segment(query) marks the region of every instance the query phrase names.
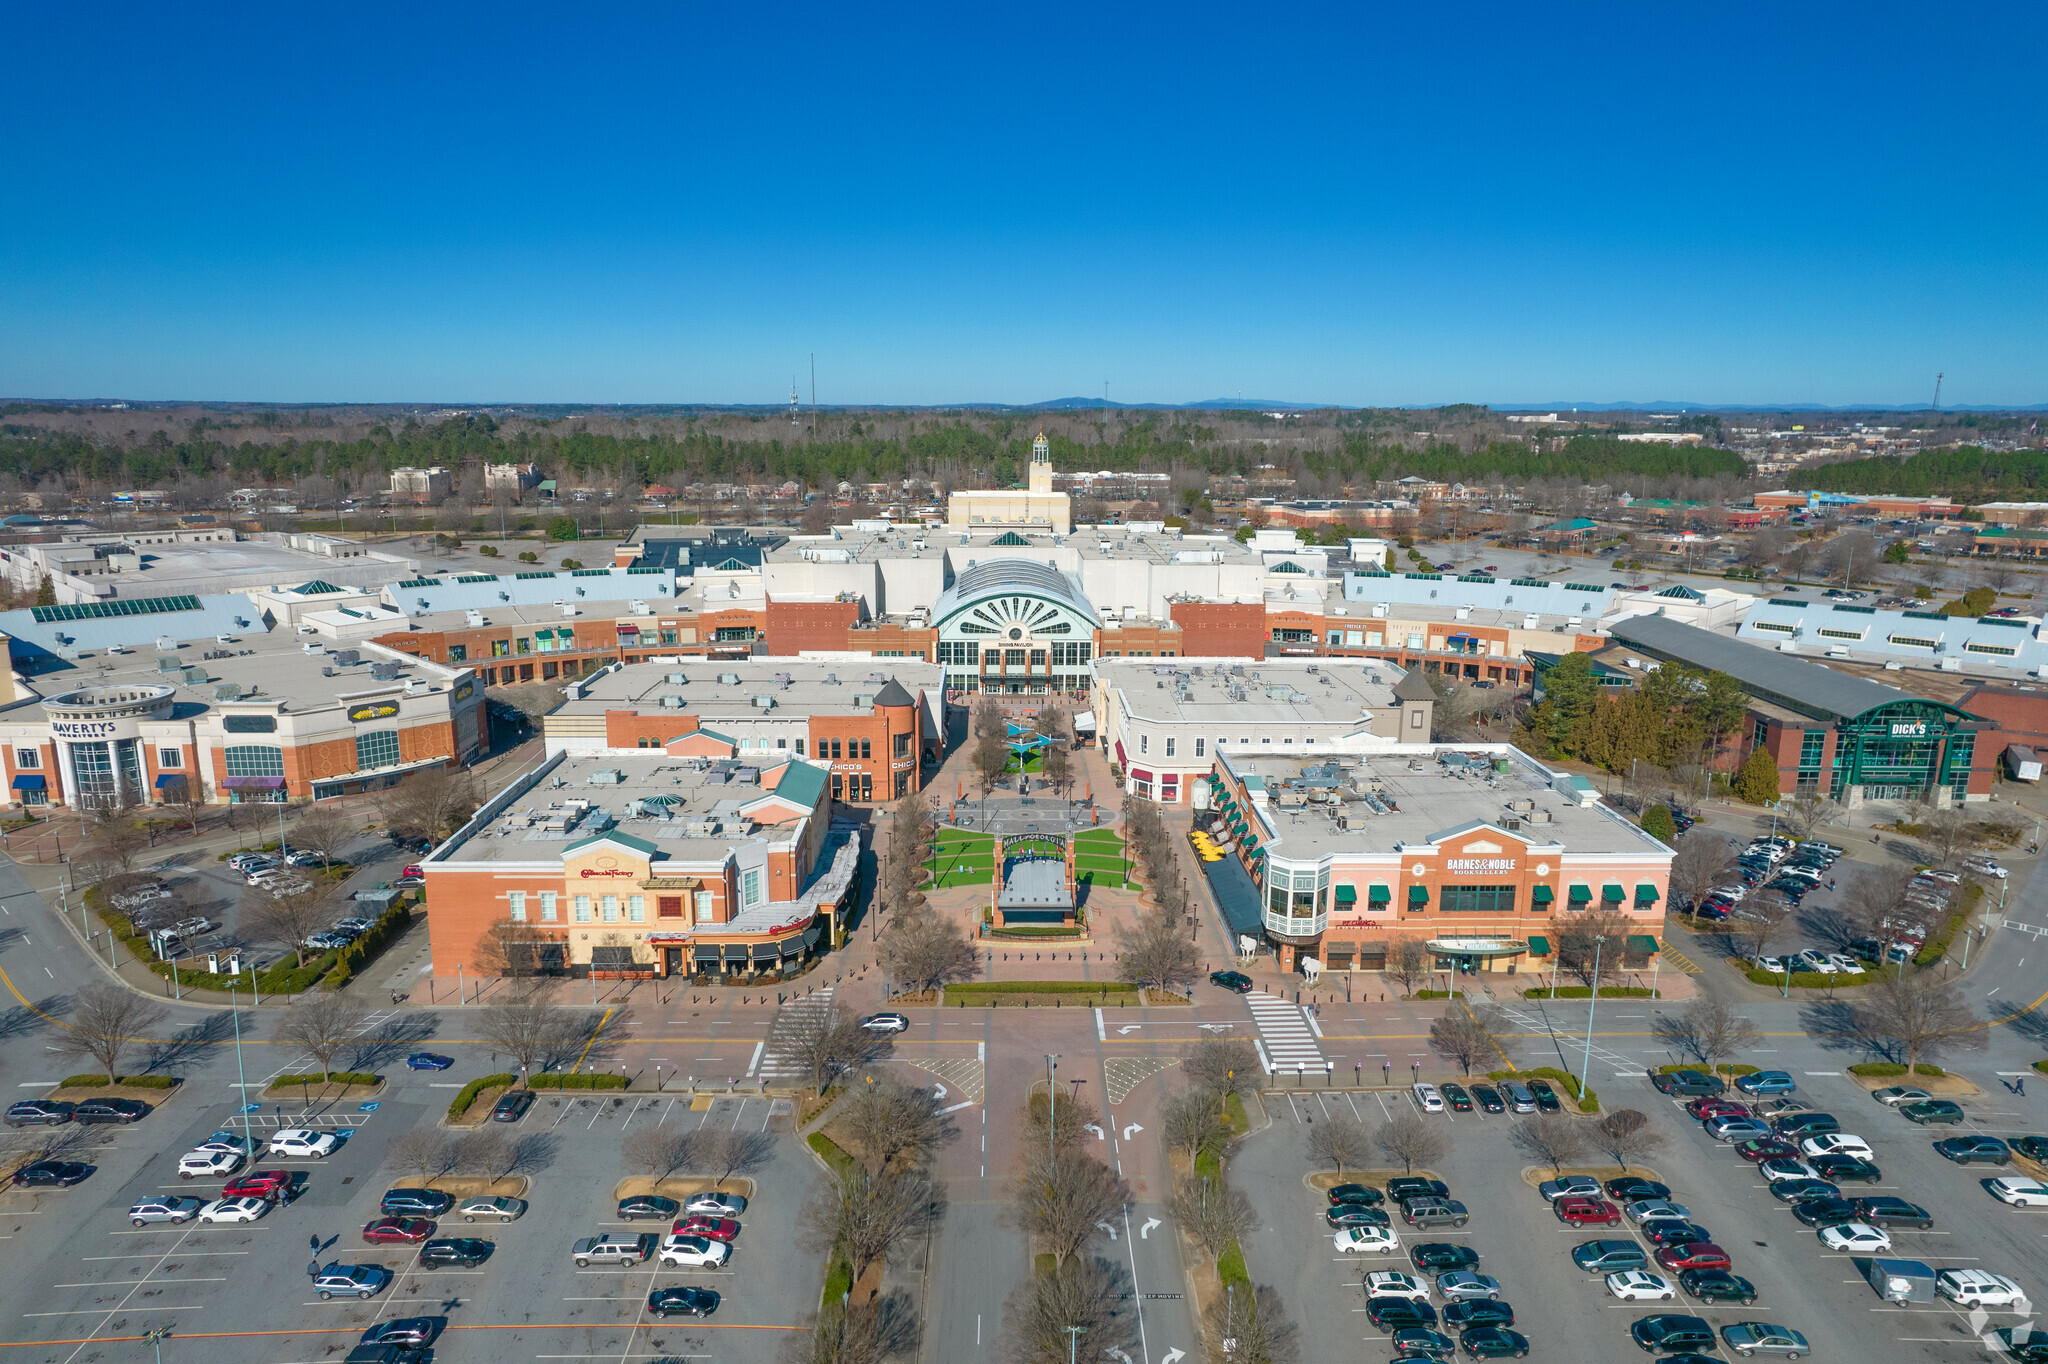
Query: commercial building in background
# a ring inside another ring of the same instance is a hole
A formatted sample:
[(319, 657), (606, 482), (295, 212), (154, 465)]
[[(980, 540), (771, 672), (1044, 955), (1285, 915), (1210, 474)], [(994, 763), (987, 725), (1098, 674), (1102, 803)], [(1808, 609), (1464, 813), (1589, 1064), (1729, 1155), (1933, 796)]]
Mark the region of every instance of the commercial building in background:
[(1893, 663), (1949, 672), (2003, 670), (2035, 674), (2048, 665), (2048, 641), (2042, 640), (2039, 616), (1954, 616), (1942, 612), (1881, 609), (1809, 599), (1776, 598), (1760, 600), (1735, 631), (1741, 640), (1774, 650)]
[(1810, 512), (1832, 511), (1847, 515), (1865, 515), (1892, 518), (1947, 518), (1959, 516), (1964, 508), (1947, 497), (1907, 497), (1780, 490), (1755, 494), (1753, 502), (1758, 509), (1773, 508)]
[(970, 531), (986, 527), (1034, 529), (1062, 535), (1072, 530), (1071, 495), (1055, 490), (1049, 443), (1042, 430), (1033, 444), (1026, 488), (960, 491), (948, 495), (946, 525), (952, 531)]
[(423, 770), (466, 764), (488, 747), (482, 689), (469, 669), (429, 664), (369, 643), (331, 650), (323, 639), (272, 628), (272, 616), (251, 596), (173, 598), (0, 612), (0, 635), (9, 656), (0, 713), (0, 770), (15, 804), (100, 809), (187, 802), (277, 803), (330, 797), (387, 787)]
[(1617, 939), (1609, 945), (1624, 970), (1649, 967), (1660, 947), (1672, 850), (1604, 804), (1583, 777), (1550, 771), (1509, 746), (1392, 745), (1381, 751), (1281, 755), (1264, 746), (1219, 754), (1203, 796), (1217, 814), (1230, 863), (1206, 863), (1236, 933), (1263, 937), (1276, 948), (1284, 970), (1384, 971), (1405, 938), (1420, 941), (1434, 970), (1509, 973), (1546, 968), (1575, 919), (1599, 913)]
[(861, 833), (832, 823), (827, 769), (793, 755), (766, 762), (643, 753), (630, 757), (557, 755), (491, 797), (469, 824), (423, 861), (435, 974), (507, 975), (710, 976), (750, 980), (777, 977), (835, 943), (858, 886)]
[(1757, 747), (1769, 752), (1777, 764), (1782, 794), (1816, 792), (1853, 807), (1867, 800), (1929, 800), (1941, 805), (1988, 799), (2001, 746), (1995, 722), (1962, 709), (1722, 635), (1655, 616), (1637, 616), (1617, 622), (1610, 631), (1617, 645), (1644, 658), (1727, 674), (1749, 695), (1749, 726), (1738, 749), (1723, 760), (1737, 766)]
[(424, 469), (406, 466), (391, 470), (389, 493), (392, 501), (436, 506), (452, 494), (452, 473), (440, 465)]
[(1292, 756), (1366, 745), (1429, 744), (1435, 695), (1421, 675), (1366, 661), (1236, 660), (1225, 658), (1144, 662), (1101, 660), (1096, 663), (1092, 710), (1114, 775), (1127, 793), (1164, 804), (1202, 803), (1207, 794), (1202, 784), (1221, 754)]
[(925, 776), (943, 754), (944, 718), (941, 669), (912, 660), (890, 660), (882, 669), (858, 662), (780, 660), (714, 664), (641, 664), (610, 668), (572, 687), (567, 700), (542, 720), (548, 754), (632, 756), (653, 748), (678, 755), (768, 764), (794, 756), (806, 758), (828, 771), (831, 798), (852, 803), (889, 802), (923, 788)]

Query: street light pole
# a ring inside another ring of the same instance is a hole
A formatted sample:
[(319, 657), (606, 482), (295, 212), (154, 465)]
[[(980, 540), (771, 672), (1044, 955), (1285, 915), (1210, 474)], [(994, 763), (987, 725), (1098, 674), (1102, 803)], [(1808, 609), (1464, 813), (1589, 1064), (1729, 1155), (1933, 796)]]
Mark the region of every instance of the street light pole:
[(1050, 1169), (1055, 1161), (1056, 1119), (1056, 1092), (1055, 1073), (1059, 1054), (1045, 1054), (1048, 1070), (1048, 1096), (1049, 1100), (1048, 1123), (1048, 1160)]
[(1584, 1097), (1590, 1064), (1590, 1052), (1600, 975), (1600, 958), (1606, 935), (1595, 935), (1596, 956), (1592, 978), (1593, 983), (1589, 998), (1588, 1024), (1580, 1080), (1580, 1096)]
[(240, 981), (231, 978), (229, 985), (231, 1000), (231, 1014), (233, 1019), (238, 1078), (238, 1089), (241, 1095), (244, 1123), (245, 1147), (253, 1151), (253, 1135), (250, 1122), (250, 1116), (246, 1111), (249, 1105), (243, 1055), (239, 1030), (239, 1020), (237, 987)]
[(166, 1326), (145, 1331), (141, 1338), (152, 1343), (155, 1350), (156, 1364), (162, 1364), (161, 1353), (161, 1340), (170, 1333), (170, 1326)]
[(1076, 1364), (1076, 1352), (1078, 1340), (1078, 1335), (1086, 1333), (1088, 1328), (1084, 1326), (1067, 1326), (1062, 1328), (1070, 1337), (1070, 1364)]

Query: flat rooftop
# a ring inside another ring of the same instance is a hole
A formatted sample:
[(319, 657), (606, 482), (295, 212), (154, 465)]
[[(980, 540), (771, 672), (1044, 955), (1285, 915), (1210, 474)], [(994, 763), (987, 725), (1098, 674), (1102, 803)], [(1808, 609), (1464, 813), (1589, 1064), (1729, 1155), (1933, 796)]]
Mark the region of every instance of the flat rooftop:
[[(1266, 791), (1265, 817), (1273, 836), (1266, 844), (1275, 857), (1314, 859), (1341, 852), (1393, 852), (1403, 845), (1425, 844), (1478, 822), (1500, 825), (1506, 819), (1524, 820), (1520, 834), (1540, 842), (1557, 842), (1570, 852), (1658, 854), (1664, 846), (1604, 804), (1586, 806), (1553, 788), (1553, 774), (1517, 750), (1480, 753), (1443, 747), (1426, 754), (1346, 754), (1315, 758), (1274, 758), (1263, 750), (1256, 756), (1228, 752), (1223, 758), (1250, 788)], [(1337, 813), (1364, 826), (1345, 830), (1336, 823)], [(1510, 811), (1509, 801), (1531, 801), (1534, 810)], [(1550, 816), (1546, 822), (1528, 823), (1531, 813)]]
[(1118, 689), (1132, 717), (1160, 723), (1205, 726), (1246, 723), (1361, 725), (1369, 712), (1396, 708), (1394, 685), (1405, 675), (1400, 667), (1375, 660), (1265, 660), (1261, 661), (1180, 659), (1171, 660), (1097, 659), (1093, 671), (1107, 685)]
[[(803, 715), (865, 715), (871, 707), (856, 707), (855, 697), (872, 697), (893, 679), (910, 695), (943, 686), (943, 667), (913, 659), (887, 659), (823, 662), (781, 658), (733, 663), (694, 660), (681, 664), (636, 663), (581, 683), (582, 698), (566, 700), (555, 714), (600, 715), (609, 710), (661, 708), (664, 695), (679, 695), (683, 701), (681, 711), (698, 716), (743, 715), (769, 718), (780, 712)], [(756, 707), (755, 697), (774, 697), (774, 708)], [(678, 674), (688, 680), (678, 683), (669, 680)]]
[(184, 544), (136, 544), (141, 569), (94, 581), (112, 586), (119, 599), (186, 593), (219, 593), (276, 586), (294, 586), (316, 578), (347, 586), (375, 587), (414, 576), (406, 561), (364, 554), (340, 559), (305, 553), (277, 541), (246, 539), (237, 541)]
[[(820, 559), (869, 564), (878, 560), (939, 556), (951, 551), (957, 563), (981, 550), (999, 553), (1003, 549), (1070, 550), (1083, 560), (1132, 560), (1160, 564), (1199, 562), (1262, 565), (1269, 550), (1254, 549), (1226, 535), (1184, 535), (1175, 530), (1142, 531), (1123, 526), (1075, 526), (1069, 534), (1022, 527), (998, 526), (962, 531), (956, 529), (897, 527), (885, 533), (839, 527), (837, 536), (797, 536), (768, 549), (764, 557), (769, 564)], [(1315, 549), (1303, 542), (1301, 551)], [(1325, 550), (1333, 557), (1342, 550)]]
[(720, 861), (737, 845), (753, 842), (787, 845), (797, 837), (798, 824), (756, 825), (740, 809), (771, 792), (761, 784), (762, 764), (659, 756), (649, 757), (566, 757), (488, 822), (436, 860), (454, 863), (556, 860), (572, 844), (602, 833), (619, 833), (652, 845), (678, 861)]

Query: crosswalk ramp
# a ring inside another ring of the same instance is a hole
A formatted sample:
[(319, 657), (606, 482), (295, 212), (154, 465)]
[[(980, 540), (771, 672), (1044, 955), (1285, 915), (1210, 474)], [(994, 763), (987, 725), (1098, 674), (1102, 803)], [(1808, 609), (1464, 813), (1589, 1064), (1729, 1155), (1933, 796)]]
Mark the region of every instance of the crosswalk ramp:
[(1258, 1046), (1269, 1073), (1297, 1069), (1319, 1072), (1325, 1069), (1325, 1058), (1303, 1011), (1299, 1006), (1279, 997), (1260, 991), (1254, 991), (1244, 996), (1258, 1031)]
[(830, 1011), (835, 987), (825, 986), (808, 995), (793, 1000), (779, 1007), (765, 1043), (758, 1070), (759, 1077), (768, 1080), (808, 1079), (812, 1069), (802, 1054), (802, 1039), (811, 1035), (823, 1016)]

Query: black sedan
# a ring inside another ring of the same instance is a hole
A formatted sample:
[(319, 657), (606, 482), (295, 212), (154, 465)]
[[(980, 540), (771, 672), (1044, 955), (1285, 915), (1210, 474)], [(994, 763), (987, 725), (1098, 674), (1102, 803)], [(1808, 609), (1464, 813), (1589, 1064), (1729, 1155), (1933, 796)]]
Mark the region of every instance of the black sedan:
[(453, 1267), (462, 1268), (473, 1268), (489, 1259), (495, 1249), (492, 1242), (473, 1238), (441, 1238), (427, 1241), (422, 1245), (417, 1262), (421, 1268)]
[(1343, 1203), (1329, 1207), (1325, 1214), (1327, 1224), (1333, 1228), (1372, 1226), (1384, 1228), (1390, 1226), (1390, 1215), (1384, 1210), (1360, 1203)]
[(1411, 1262), (1417, 1269), (1437, 1273), (1448, 1271), (1476, 1269), (1480, 1261), (1479, 1253), (1467, 1246), (1448, 1243), (1432, 1242), (1413, 1245), (1410, 1254)]
[(1377, 1206), (1383, 1202), (1384, 1196), (1380, 1190), (1359, 1183), (1348, 1183), (1335, 1186), (1326, 1192), (1329, 1204), (1359, 1204), (1369, 1206)]
[(2010, 1163), (2011, 1151), (2004, 1141), (1994, 1137), (1975, 1135), (1950, 1138), (1933, 1143), (1934, 1150), (1945, 1158), (1957, 1164), (1977, 1163), (2003, 1166)]
[(1532, 1079), (1527, 1082), (1527, 1086), (1535, 1100), (1539, 1111), (1549, 1113), (1561, 1112), (1561, 1100), (1549, 1083), (1541, 1079)]
[(720, 1295), (714, 1290), (685, 1286), (655, 1289), (649, 1296), (646, 1306), (650, 1314), (663, 1317), (682, 1315), (702, 1317), (711, 1315), (719, 1305)]
[(680, 1204), (675, 1200), (659, 1196), (648, 1195), (631, 1197), (622, 1200), (617, 1204), (616, 1216), (620, 1221), (651, 1220), (666, 1221), (675, 1217), (680, 1210)]
[(1461, 1349), (1472, 1358), (1525, 1358), (1530, 1350), (1527, 1337), (1513, 1330), (1495, 1326), (1477, 1326), (1463, 1332), (1460, 1338)]
[(1439, 1180), (1413, 1176), (1399, 1176), (1386, 1180), (1386, 1195), (1400, 1202), (1415, 1197), (1448, 1197), (1450, 1192), (1447, 1184)]
[(1376, 1297), (1368, 1300), (1366, 1311), (1369, 1319), (1376, 1327), (1388, 1330), (1412, 1327), (1435, 1327), (1438, 1319), (1436, 1309), (1428, 1302), (1414, 1299), (1397, 1297)]
[(1443, 1320), (1446, 1326), (1460, 1329), (1481, 1326), (1513, 1326), (1515, 1321), (1515, 1312), (1510, 1304), (1494, 1299), (1479, 1298), (1463, 1300), (1447, 1305), (1443, 1312)]
[(28, 1100), (14, 1103), (6, 1109), (5, 1121), (7, 1126), (14, 1127), (29, 1125), (59, 1125), (71, 1122), (74, 1117), (75, 1105), (70, 1102), (42, 1100)]
[(122, 1098), (97, 1098), (83, 1101), (76, 1106), (73, 1115), (75, 1121), (82, 1124), (108, 1123), (127, 1124), (139, 1121), (152, 1111), (149, 1105), (141, 1101)]
[(1397, 1352), (1405, 1357), (1445, 1358), (1455, 1353), (1457, 1343), (1447, 1335), (1429, 1328), (1414, 1327), (1395, 1331), (1392, 1336), (1392, 1344)]
[(436, 1318), (421, 1317), (399, 1319), (378, 1324), (366, 1329), (361, 1338), (360, 1344), (393, 1346), (402, 1349), (417, 1349), (430, 1345), (439, 1332), (441, 1321)]
[(85, 1163), (57, 1160), (41, 1160), (17, 1169), (12, 1176), (13, 1185), (20, 1187), (69, 1187), (80, 1183), (93, 1173), (94, 1167)]
[(442, 1071), (452, 1067), (454, 1063), (454, 1057), (425, 1052), (409, 1055), (406, 1064), (410, 1070)]
[(1667, 1184), (1636, 1176), (1623, 1176), (1608, 1180), (1604, 1187), (1609, 1198), (1621, 1203), (1658, 1199), (1669, 1199), (1672, 1191)]
[(1805, 1225), (1816, 1228), (1859, 1220), (1855, 1201), (1842, 1198), (1815, 1198), (1801, 1201), (1793, 1205), (1792, 1210), (1794, 1216)]
[(1734, 1301), (1746, 1306), (1752, 1304), (1756, 1297), (1755, 1287), (1749, 1280), (1724, 1269), (1695, 1269), (1684, 1271), (1678, 1276), (1680, 1285), (1687, 1294), (1702, 1301)]
[(1857, 1157), (1842, 1155), (1825, 1155), (1811, 1158), (1809, 1164), (1821, 1178), (1838, 1184), (1855, 1181), (1873, 1185), (1880, 1183), (1883, 1177), (1880, 1168), (1873, 1162)]
[(1896, 1197), (1867, 1197), (1854, 1200), (1857, 1220), (1879, 1226), (1909, 1226), (1928, 1231), (1934, 1225), (1931, 1213), (1925, 1208)]
[(2025, 1136), (2011, 1140), (2008, 1145), (2014, 1153), (2037, 1162), (2048, 1162), (2048, 1137), (2034, 1136)]
[(1770, 1185), (1770, 1192), (1781, 1202), (1796, 1203), (1815, 1198), (1837, 1198), (1842, 1195), (1838, 1186), (1825, 1180), (1813, 1179), (1789, 1179), (1776, 1181)]
[(1237, 971), (1225, 970), (1212, 973), (1209, 979), (1212, 984), (1239, 994), (1249, 993), (1254, 987), (1254, 982), (1249, 976)]
[(1473, 1108), (1473, 1101), (1470, 1093), (1461, 1085), (1454, 1083), (1446, 1083), (1440, 1086), (1440, 1092), (1451, 1110), (1455, 1112), (1470, 1112)]
[(1709, 1242), (1713, 1239), (1711, 1233), (1705, 1227), (1685, 1219), (1669, 1218), (1657, 1218), (1644, 1222), (1639, 1233), (1647, 1240), (1659, 1246), (1680, 1245), (1696, 1242)]
[(1505, 1102), (1498, 1091), (1489, 1085), (1475, 1085), (1472, 1089), (1473, 1096), (1482, 1110), (1488, 1113), (1503, 1113), (1505, 1109)]
[(453, 1196), (443, 1191), (420, 1188), (401, 1187), (388, 1190), (380, 1199), (380, 1212), (386, 1216), (414, 1216), (437, 1217), (449, 1211), (454, 1201)]

